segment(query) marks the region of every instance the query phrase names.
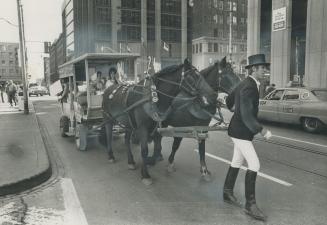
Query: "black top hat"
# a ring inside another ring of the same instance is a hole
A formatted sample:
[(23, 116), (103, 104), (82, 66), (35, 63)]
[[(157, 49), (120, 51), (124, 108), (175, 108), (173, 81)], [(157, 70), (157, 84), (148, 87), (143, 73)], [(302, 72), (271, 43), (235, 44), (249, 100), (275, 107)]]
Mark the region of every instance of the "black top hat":
[(252, 66), (258, 65), (262, 65), (269, 66), (270, 64), (271, 63), (267, 63), (265, 59), (265, 55), (263, 54), (255, 54), (257, 55), (252, 55), (248, 57), (248, 61), (249, 63), (246, 67), (245, 65), (245, 69), (249, 69)]

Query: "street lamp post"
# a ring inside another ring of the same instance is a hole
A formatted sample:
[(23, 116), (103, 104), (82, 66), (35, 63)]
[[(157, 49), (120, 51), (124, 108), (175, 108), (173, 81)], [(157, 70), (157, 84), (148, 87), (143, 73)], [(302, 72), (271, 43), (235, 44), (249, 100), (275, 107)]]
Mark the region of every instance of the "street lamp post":
[(230, 19), (229, 30), (229, 49), (230, 61), (232, 64), (232, 25), (233, 21), (232, 14), (232, 1), (229, 1), (230, 5), (229, 15)]
[(18, 16), (19, 28), (20, 48), (21, 61), (22, 71), (23, 92), (24, 100), (24, 114), (29, 114), (28, 101), (27, 86), (26, 79), (27, 81), (26, 74), (26, 67), (25, 48), (25, 41), (24, 30), (23, 26), (24, 26), (23, 22), (22, 13), (22, 7), (20, 1), (21, 0), (17, 0), (17, 6)]

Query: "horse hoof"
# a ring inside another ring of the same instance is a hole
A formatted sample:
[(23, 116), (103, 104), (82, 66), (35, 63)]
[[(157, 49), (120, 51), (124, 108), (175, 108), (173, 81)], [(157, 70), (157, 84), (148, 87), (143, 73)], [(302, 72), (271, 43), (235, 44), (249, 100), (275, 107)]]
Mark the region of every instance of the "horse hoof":
[(128, 164), (128, 170), (135, 170), (136, 168), (135, 164)]
[(156, 160), (157, 162), (162, 161), (164, 160), (163, 156), (160, 154), (161, 155), (157, 156)]
[(113, 158), (108, 158), (109, 163), (115, 163), (115, 159)]
[(176, 169), (173, 163), (171, 165), (170, 163), (167, 167), (167, 171), (170, 173), (177, 171), (176, 170)]
[(207, 182), (211, 182), (212, 180), (212, 178), (210, 172), (206, 173), (201, 175), (201, 176), (203, 180)]
[(143, 184), (145, 184), (147, 186), (151, 185), (153, 182), (151, 178), (143, 178), (142, 180)]

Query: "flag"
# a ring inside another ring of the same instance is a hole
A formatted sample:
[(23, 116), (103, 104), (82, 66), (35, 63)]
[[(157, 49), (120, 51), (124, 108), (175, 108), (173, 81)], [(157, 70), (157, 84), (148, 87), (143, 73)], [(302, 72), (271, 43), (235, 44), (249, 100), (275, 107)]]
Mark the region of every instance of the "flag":
[(169, 47), (167, 43), (165, 42), (163, 42), (163, 48), (165, 51), (169, 51)]
[(131, 48), (127, 45), (126, 46), (127, 52), (131, 53), (132, 52)]

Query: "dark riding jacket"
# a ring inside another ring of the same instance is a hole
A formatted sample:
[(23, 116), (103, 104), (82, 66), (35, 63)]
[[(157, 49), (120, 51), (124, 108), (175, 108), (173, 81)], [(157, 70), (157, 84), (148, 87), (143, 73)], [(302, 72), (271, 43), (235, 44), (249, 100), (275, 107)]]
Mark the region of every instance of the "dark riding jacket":
[(259, 102), (259, 93), (256, 81), (250, 77), (248, 77), (240, 83), (232, 92), (226, 99), (226, 103), (227, 107), (231, 110), (235, 107), (233, 116), (229, 125), (228, 132), (229, 137), (252, 141), (255, 134), (260, 133), (263, 128), (258, 121), (257, 118)]

